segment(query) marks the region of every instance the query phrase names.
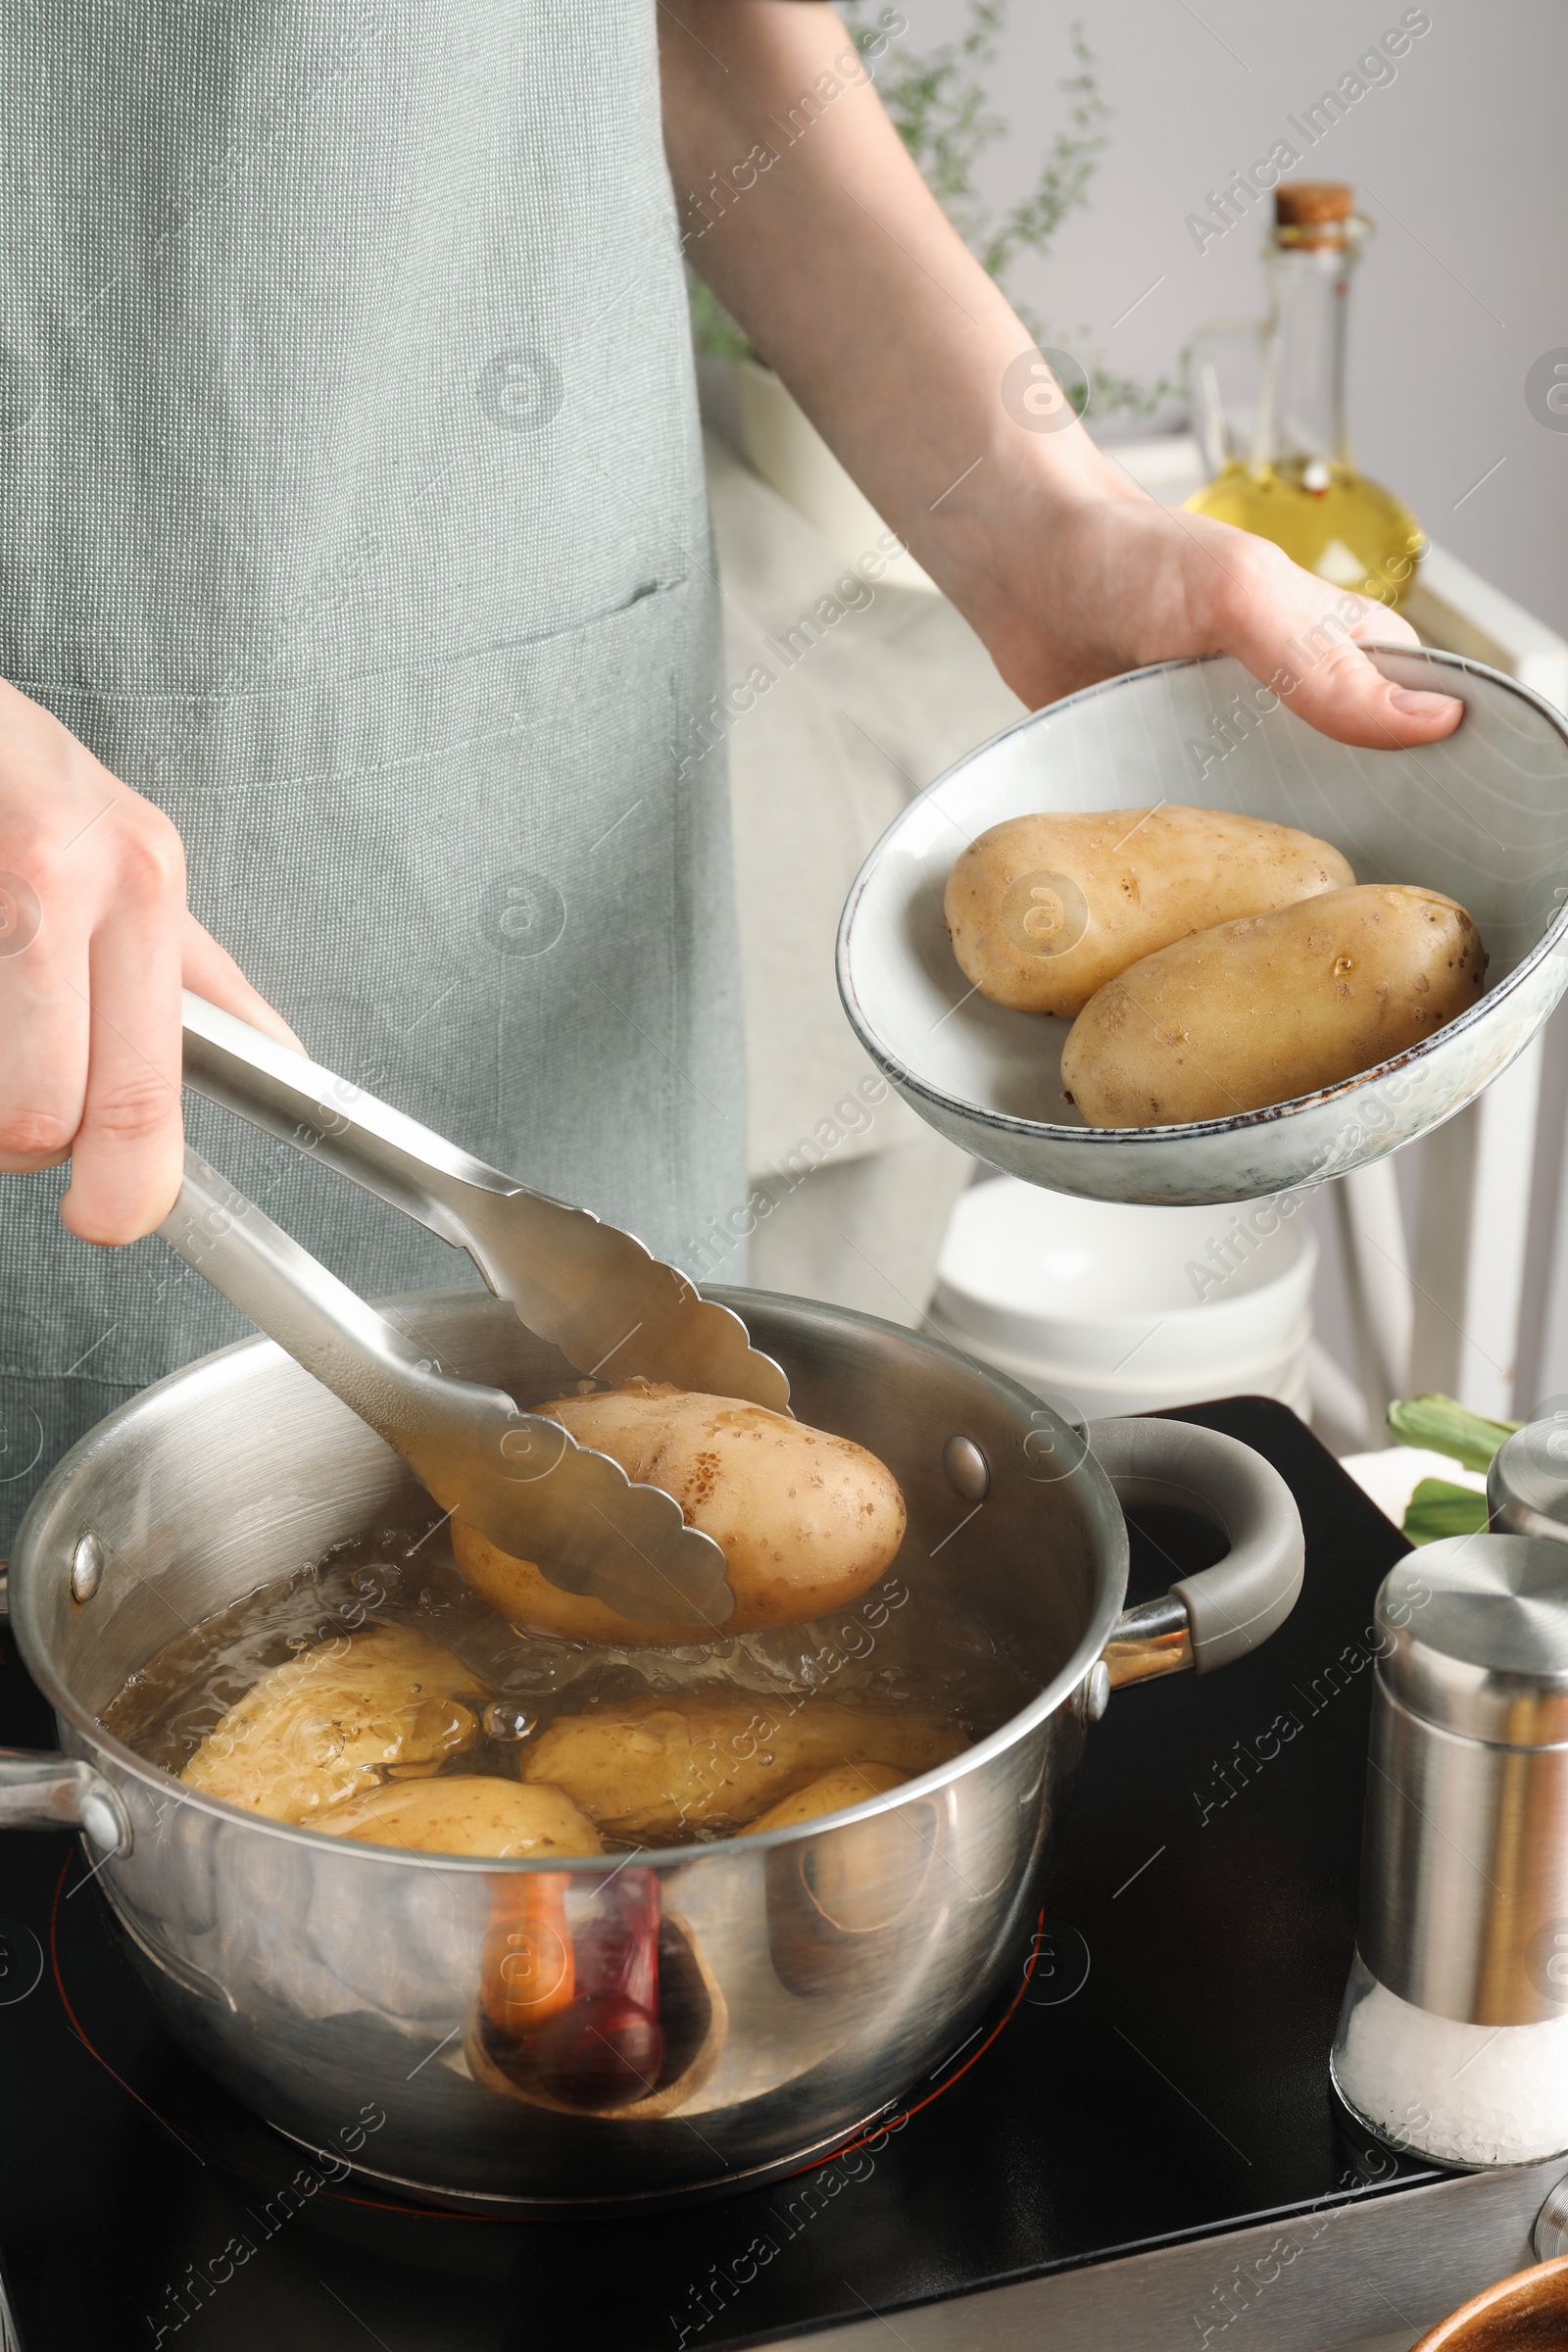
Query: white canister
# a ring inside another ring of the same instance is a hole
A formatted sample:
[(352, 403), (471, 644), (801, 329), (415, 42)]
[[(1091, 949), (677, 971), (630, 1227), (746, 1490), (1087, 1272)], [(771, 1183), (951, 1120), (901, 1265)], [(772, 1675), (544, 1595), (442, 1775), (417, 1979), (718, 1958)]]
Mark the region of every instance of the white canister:
[(1003, 1175), (972, 1187), (955, 1207), (939, 1260), (931, 1320), (939, 1336), (1030, 1388), (1068, 1398), (1089, 1418), (1148, 1411), (1235, 1394), (1262, 1394), (1302, 1409), (1317, 1246), (1295, 1198), (1199, 1208), (1145, 1206), (1063, 1196)]

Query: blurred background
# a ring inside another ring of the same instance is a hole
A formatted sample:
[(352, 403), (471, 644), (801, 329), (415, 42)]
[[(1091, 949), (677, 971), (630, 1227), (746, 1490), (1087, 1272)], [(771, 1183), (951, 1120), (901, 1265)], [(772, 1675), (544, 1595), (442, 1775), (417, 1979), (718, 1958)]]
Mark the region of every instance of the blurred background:
[[(929, 182), (1086, 407), (1086, 425), (1153, 494), (1178, 503), (1203, 480), (1187, 395), (1187, 347), (1206, 322), (1262, 317), (1271, 197), (1241, 203), (1235, 175), (1274, 153), (1286, 178), (1348, 181), (1372, 230), (1352, 277), (1348, 392), (1349, 442), (1360, 470), (1405, 500), (1433, 544), (1406, 608), (1425, 640), (1502, 667), (1568, 711), (1568, 418), (1545, 404), (1553, 359), (1568, 363), (1568, 189), (1556, 118), (1568, 79), (1568, 12), (1553, 0), (1506, 0), (1487, 11), (1333, 0), (1297, 12), (1255, 0), (1093, 0), (1074, 10), (982, 0), (844, 0), (883, 96)], [(967, 1280), (1007, 1290), (1027, 1257), (1043, 1301), (1051, 1298), (1049, 1204), (971, 1200), (987, 1176), (899, 1103), (851, 1091), (876, 1082), (839, 1010), (830, 966), (838, 910), (862, 857), (913, 793), (1022, 713), (962, 620), (906, 562), (862, 594), (844, 569), (873, 544), (880, 523), (700, 286), (693, 301), (732, 678), (824, 593), (849, 600), (840, 619), (728, 735), (747, 970), (754, 1171), (779, 1204), (752, 1241), (751, 1279), (940, 1330), (981, 1353), (978, 1330), (955, 1327)], [(1438, 1389), (1487, 1416), (1522, 1415), (1568, 1389), (1568, 1010), (1478, 1104), (1392, 1161), (1310, 1193), (1298, 1220), (1315, 1238), (1309, 1355), (1272, 1385), (1345, 1456), (1387, 1447), (1390, 1401)], [(1131, 1263), (1131, 1233), (1098, 1239), (1106, 1275)], [(1080, 1249), (1068, 1203), (1054, 1216)]]
[[(1494, 0), (1486, 9), (1441, 1), (1415, 12), (1370, 0), (1318, 0), (1310, 9), (1241, 0), (1094, 0), (1080, 8), (975, 9), (970, 0), (899, 0), (908, 27), (877, 72), (884, 88), (905, 58), (961, 41), (995, 18), (994, 55), (974, 62), (990, 114), (1008, 127), (977, 157), (981, 195), (1000, 215), (1031, 193), (1052, 141), (1073, 131), (1076, 24), (1103, 115), (1081, 202), (1062, 219), (1045, 255), (1021, 252), (1007, 281), (1055, 343), (1150, 389), (1180, 374), (1180, 353), (1196, 325), (1216, 316), (1256, 314), (1263, 305), (1261, 206), (1199, 250), (1187, 216), (1216, 216), (1206, 198), (1280, 138), (1304, 149), (1288, 122), (1332, 90), (1386, 29), (1428, 18), (1388, 80), (1352, 102), (1292, 175), (1350, 180), (1375, 230), (1357, 273), (1349, 363), (1349, 416), (1359, 465), (1407, 499), (1429, 533), (1558, 630), (1568, 634), (1568, 434), (1545, 429), (1526, 408), (1525, 376), (1541, 354), (1568, 343), (1568, 173), (1563, 165), (1561, 107), (1568, 80), (1568, 11), (1555, 0)], [(1091, 409), (1091, 426), (1102, 440), (1151, 429), (1151, 416)], [(1183, 406), (1164, 402), (1155, 422), (1173, 423)]]

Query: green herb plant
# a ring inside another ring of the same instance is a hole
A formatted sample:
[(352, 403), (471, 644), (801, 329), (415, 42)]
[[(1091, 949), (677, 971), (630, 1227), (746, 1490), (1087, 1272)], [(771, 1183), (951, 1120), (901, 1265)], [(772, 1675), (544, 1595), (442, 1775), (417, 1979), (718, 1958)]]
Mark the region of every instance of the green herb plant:
[[(1107, 140), (1111, 110), (1100, 89), (1096, 60), (1078, 20), (1068, 28), (1074, 71), (1057, 84), (1066, 104), (1066, 120), (1051, 140), (1031, 191), (1002, 212), (983, 200), (977, 179), (982, 157), (1009, 136), (1008, 123), (987, 104), (987, 79), (998, 65), (1009, 0), (968, 0), (967, 24), (959, 37), (919, 55), (889, 47), (867, 0), (842, 0), (841, 12), (859, 51), (878, 41), (877, 85), (888, 112), (927, 183), (970, 250), (1004, 290), (1039, 346), (1058, 339), (1073, 344), (1088, 384), (1078, 392), (1079, 407), (1148, 416), (1175, 386), (1162, 376), (1152, 388), (1106, 369), (1095, 354), (1092, 329), (1081, 325), (1070, 337), (1054, 338), (1009, 282), (1021, 259), (1047, 257), (1064, 220), (1088, 207), (1092, 184)], [(755, 357), (743, 331), (694, 272), (689, 272), (694, 336), (699, 353), (730, 359)]]

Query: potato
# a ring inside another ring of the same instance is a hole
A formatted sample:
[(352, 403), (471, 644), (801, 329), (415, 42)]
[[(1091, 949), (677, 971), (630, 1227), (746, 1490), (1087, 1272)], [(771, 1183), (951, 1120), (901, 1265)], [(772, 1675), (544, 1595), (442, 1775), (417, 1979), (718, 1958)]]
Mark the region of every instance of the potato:
[(559, 1787), (603, 1830), (619, 1838), (672, 1838), (701, 1824), (731, 1821), (746, 1823), (836, 1766), (886, 1764), (906, 1775), (925, 1771), (960, 1752), (968, 1741), (956, 1722), (933, 1714), (881, 1712), (818, 1698), (795, 1704), (760, 1696), (715, 1691), (669, 1696), (653, 1693), (559, 1719), (522, 1750), (522, 1778)]
[(1311, 1094), (1397, 1054), (1449, 1022), (1479, 999), (1488, 959), (1471, 918), (1453, 900), (1415, 886), (1362, 885), (1194, 934), (1147, 957), (1098, 993), (1073, 1026), (1062, 1056), (1063, 1083), (1090, 1126), (1156, 1126), (1220, 1118)]
[(325, 1808), (370, 1790), (388, 1768), (396, 1774), (434, 1773), (445, 1758), (471, 1749), (479, 1735), (479, 1715), (491, 1693), (479, 1677), (414, 1628), (379, 1627), (367, 1633), (328, 1641), (270, 1671), (223, 1716), (183, 1769), (182, 1781), (203, 1792), (291, 1823), (309, 1823)]
[[(769, 1941), (775, 1972), (792, 1992), (809, 1994), (863, 1983), (862, 1962), (846, 1954), (843, 1938), (875, 1936), (906, 1916), (928, 1876), (936, 1853), (934, 1810), (919, 1803), (840, 1825), (770, 1854), (766, 1867)], [(839, 1767), (752, 1822), (750, 1834), (808, 1823), (903, 1784), (908, 1776), (877, 1765)]]
[(771, 1807), (749, 1824), (753, 1834), (792, 1826), (852, 1807), (870, 1795), (883, 1793), (902, 1785), (910, 1777), (908, 1773), (884, 1764), (840, 1764)]
[(451, 1775), (384, 1786), (362, 1798), (338, 1805), (311, 1825), (328, 1835), (414, 1850), (508, 1858), (526, 1855), (593, 1855), (603, 1851), (599, 1834), (581, 1811), (562, 1790), (544, 1784), (527, 1785), (487, 1775)]
[[(854, 1600), (890, 1565), (904, 1537), (906, 1511), (896, 1480), (876, 1457), (853, 1443), (754, 1404), (639, 1381), (617, 1390), (555, 1399), (534, 1409), (563, 1423), (579, 1442), (612, 1456), (632, 1480), (662, 1487), (678, 1501), (688, 1522), (712, 1537), (723, 1549), (735, 1604), (721, 1635), (806, 1622)], [(453, 1523), (454, 1553), (462, 1573), (489, 1603), (516, 1625), (610, 1646), (677, 1646), (703, 1638), (690, 1624), (627, 1619), (602, 1601), (560, 1592), (532, 1564), (505, 1553), (460, 1519)]]
[(1354, 873), (1338, 851), (1307, 833), (1263, 819), (1191, 807), (1163, 806), (1086, 813), (1042, 812), (1005, 821), (982, 833), (956, 860), (946, 885), (944, 913), (956, 958), (966, 978), (998, 1004), (1032, 1012), (1076, 1015), (1100, 988), (1137, 961), (1189, 933), (1354, 884)]

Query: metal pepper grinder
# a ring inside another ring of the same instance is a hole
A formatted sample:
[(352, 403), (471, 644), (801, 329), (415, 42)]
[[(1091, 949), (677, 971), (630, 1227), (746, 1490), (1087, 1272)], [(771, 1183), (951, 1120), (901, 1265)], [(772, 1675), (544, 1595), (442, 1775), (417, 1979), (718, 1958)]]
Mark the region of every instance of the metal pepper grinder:
[(1393, 2144), (1447, 2164), (1477, 2168), (1539, 2161), (1568, 2151), (1568, 1541), (1488, 1533), (1437, 1542), (1411, 1553), (1387, 1576), (1375, 1604), (1379, 1653), (1375, 1674), (1357, 1946), (1331, 2064), (1340, 2092), (1369, 2130)]
[(1506, 1440), (1493, 1459), (1488, 1476), (1488, 1501), (1492, 1527), (1497, 1531), (1568, 1544), (1568, 1406), (1566, 1402), (1558, 1411), (1547, 1411)]

